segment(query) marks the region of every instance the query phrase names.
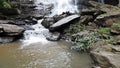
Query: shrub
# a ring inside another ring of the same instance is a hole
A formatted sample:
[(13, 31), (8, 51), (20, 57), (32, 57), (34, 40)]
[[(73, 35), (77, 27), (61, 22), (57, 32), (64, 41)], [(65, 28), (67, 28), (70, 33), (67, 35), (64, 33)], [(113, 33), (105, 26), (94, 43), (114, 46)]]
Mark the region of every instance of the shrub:
[(70, 35), (75, 34), (85, 29), (85, 26), (80, 23), (82, 22), (78, 22), (73, 24), (72, 24), (68, 27), (70, 28), (65, 29), (64, 32), (65, 35)]
[(112, 44), (114, 44), (112, 43), (116, 40), (112, 37), (110, 37), (110, 38), (105, 40), (107, 43)]
[(11, 8), (10, 4), (5, 0), (1, 0), (0, 3), (0, 9), (7, 9)]
[(82, 35), (81, 37), (81, 35), (77, 35), (75, 39), (75, 44), (74, 45), (76, 46), (72, 46), (72, 49), (74, 49), (78, 51), (86, 51), (90, 50), (92, 46), (98, 39), (97, 35), (95, 35), (97, 34), (93, 32), (91, 33), (86, 35)]

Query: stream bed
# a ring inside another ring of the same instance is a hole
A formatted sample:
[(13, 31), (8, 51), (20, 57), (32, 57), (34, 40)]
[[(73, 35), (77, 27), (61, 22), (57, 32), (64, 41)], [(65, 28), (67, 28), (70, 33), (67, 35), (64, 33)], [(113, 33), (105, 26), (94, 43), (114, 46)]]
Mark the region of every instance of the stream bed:
[(16, 42), (15, 42), (7, 44), (1, 44), (0, 47), (0, 68), (90, 68), (91, 66), (91, 60), (89, 55), (85, 53), (81, 54), (80, 53), (70, 49), (71, 43), (63, 41), (54, 42), (50, 42), (45, 44), (43, 44), (40, 42), (32, 44), (31, 44), (28, 46), (22, 47), (22, 48), (20, 47), (24, 45), (19, 41), (18, 41)]

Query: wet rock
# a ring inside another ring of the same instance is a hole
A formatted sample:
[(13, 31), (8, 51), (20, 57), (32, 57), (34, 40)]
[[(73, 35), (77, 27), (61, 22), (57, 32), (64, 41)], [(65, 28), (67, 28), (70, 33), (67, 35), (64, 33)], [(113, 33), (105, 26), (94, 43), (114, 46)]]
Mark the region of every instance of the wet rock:
[(15, 24), (15, 22), (11, 20), (0, 20), (0, 24)]
[(14, 25), (8, 24), (0, 24), (0, 25), (3, 29), (4, 33), (4, 35), (9, 36), (18, 36), (23, 34), (24, 30), (24, 28)]
[(77, 15), (71, 15), (62, 19), (50, 26), (49, 30), (52, 31), (60, 30), (60, 29), (65, 27), (65, 25), (72, 24), (74, 22), (70, 22), (77, 19), (81, 16)]
[(48, 36), (46, 36), (46, 39), (52, 41), (58, 41), (60, 38), (60, 33), (58, 32), (54, 32), (52, 33)]
[(35, 30), (30, 26), (32, 25), (20, 25), (20, 27), (22, 27), (26, 30)]
[(34, 18), (32, 18), (31, 22), (32, 20), (32, 24), (37, 24), (37, 22), (38, 20)]
[(45, 16), (38, 14), (33, 14), (35, 15), (31, 15), (31, 17), (37, 19), (38, 20), (43, 18)]
[(25, 19), (24, 22), (27, 24), (31, 24), (29, 25), (33, 24), (31, 25), (36, 24), (37, 24), (37, 22), (38, 20), (34, 18), (27, 18), (29, 19)]
[(27, 24), (23, 21), (16, 21), (16, 23), (14, 24), (19, 25), (23, 25)]
[(69, 12), (63, 12), (61, 15), (57, 15), (53, 16), (54, 22), (56, 22), (68, 16), (73, 15)]
[(32, 22), (32, 21), (27, 19), (23, 21), (26, 23), (29, 24), (33, 23)]
[(48, 28), (54, 23), (54, 19), (51, 17), (46, 17), (42, 22), (41, 24), (46, 28)]
[(48, 28), (56, 22), (72, 14), (68, 12), (67, 12), (65, 13), (64, 13), (60, 15), (56, 15), (52, 17), (45, 17), (42, 23), (43, 26), (47, 28)]
[(21, 4), (21, 7), (24, 8), (33, 8), (38, 7), (34, 4)]
[(100, 42), (97, 42), (91, 52), (91, 56), (95, 62), (96, 62), (103, 68), (110, 68), (108, 67), (115, 68), (120, 68), (119, 62), (120, 64), (120, 57), (119, 59), (120, 55), (120, 46), (116, 46), (108, 44), (106, 44), (102, 41), (98, 41)]
[(19, 9), (15, 8), (11, 9), (1, 9), (0, 12), (5, 15), (17, 15), (21, 14), (21, 11)]

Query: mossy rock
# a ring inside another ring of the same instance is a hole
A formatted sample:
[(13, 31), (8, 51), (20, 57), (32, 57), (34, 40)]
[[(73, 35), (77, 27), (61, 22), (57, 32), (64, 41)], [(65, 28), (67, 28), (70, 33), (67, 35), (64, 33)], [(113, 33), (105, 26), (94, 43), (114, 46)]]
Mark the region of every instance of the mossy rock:
[(100, 27), (98, 30), (99, 33), (102, 34), (110, 34), (110, 27)]

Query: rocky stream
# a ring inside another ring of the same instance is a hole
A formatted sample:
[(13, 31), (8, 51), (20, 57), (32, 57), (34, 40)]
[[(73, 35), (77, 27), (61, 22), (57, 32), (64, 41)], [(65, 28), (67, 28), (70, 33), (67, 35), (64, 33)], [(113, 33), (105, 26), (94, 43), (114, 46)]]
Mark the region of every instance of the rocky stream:
[(108, 1), (104, 0), (85, 0), (87, 1), (81, 0), (20, 0), (19, 2), (17, 1), (10, 1), (10, 5), (11, 5), (15, 8), (9, 9), (0, 9), (0, 68), (120, 68), (120, 36), (120, 8), (117, 6), (119, 5), (116, 0), (112, 3)]

